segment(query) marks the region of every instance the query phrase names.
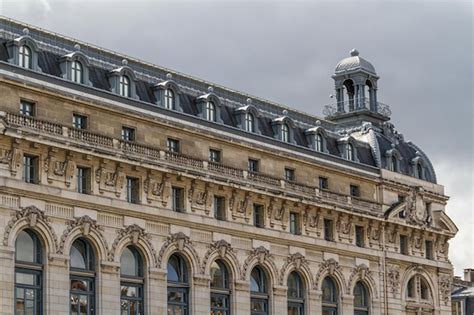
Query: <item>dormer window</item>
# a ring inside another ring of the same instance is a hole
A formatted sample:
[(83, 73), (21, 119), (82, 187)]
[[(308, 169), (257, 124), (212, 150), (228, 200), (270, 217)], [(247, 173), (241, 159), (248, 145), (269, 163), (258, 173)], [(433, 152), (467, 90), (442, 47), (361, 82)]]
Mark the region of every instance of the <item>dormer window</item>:
[(398, 172), (398, 162), (396, 157), (394, 156), (393, 155), (390, 159), (389, 169), (394, 172)]
[(348, 143), (346, 147), (346, 156), (348, 160), (354, 161), (354, 148), (352, 144), (350, 143)]
[(81, 84), (84, 82), (83, 77), (83, 67), (81, 63), (78, 61), (76, 60), (72, 62), (71, 67), (71, 78), (73, 82)]
[(254, 123), (254, 117), (252, 113), (247, 112), (246, 114), (245, 112), (244, 121), (245, 131), (254, 133), (255, 132)]
[(290, 142), (290, 129), (288, 125), (289, 124), (283, 123), (281, 129), (281, 140), (284, 142)]
[(121, 75), (119, 81), (119, 94), (122, 96), (126, 97), (130, 97), (130, 79), (125, 75)]
[(165, 108), (167, 109), (174, 110), (175, 108), (175, 95), (173, 91), (169, 88), (165, 90), (164, 94), (165, 104)]
[(417, 163), (416, 168), (417, 172), (416, 170), (416, 177), (419, 179), (423, 179), (423, 168), (421, 164), (422, 163)]
[(23, 45), (19, 47), (19, 66), (24, 68), (31, 69), (32, 67), (32, 54), (31, 50), (28, 46), (24, 45)]
[(206, 119), (210, 121), (216, 121), (216, 107), (214, 103), (212, 101), (208, 101), (206, 104)]
[(323, 152), (323, 137), (322, 135), (318, 133), (315, 138), (315, 150), (319, 152)]

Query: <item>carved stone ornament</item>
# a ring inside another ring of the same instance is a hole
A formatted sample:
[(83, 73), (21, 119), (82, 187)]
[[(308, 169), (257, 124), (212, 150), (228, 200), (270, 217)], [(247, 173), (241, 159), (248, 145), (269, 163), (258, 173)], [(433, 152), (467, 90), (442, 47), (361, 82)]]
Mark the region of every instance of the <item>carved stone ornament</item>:
[[(375, 288), (375, 280), (373, 279), (373, 275), (372, 271), (370, 271), (369, 267), (364, 264), (360, 264), (354, 268), (353, 269), (349, 278), (349, 280), (347, 290), (347, 294), (351, 294), (351, 291), (355, 284), (354, 283), (355, 281), (359, 281), (368, 282), (372, 285), (373, 288)], [(375, 297), (377, 297), (377, 290), (374, 290)]]
[(448, 274), (444, 274), (439, 276), (439, 288), (441, 296), (442, 301), (444, 301), (445, 305), (448, 305), (450, 301), (451, 296), (452, 282), (452, 276)]
[(387, 265), (387, 282), (388, 286), (394, 297), (398, 294), (400, 285), (400, 267), (397, 265), (388, 264), (390, 265)]
[(22, 164), (22, 154), (21, 150), (17, 149), (15, 143), (10, 150), (5, 148), (0, 148), (0, 163), (8, 164), (9, 166), (10, 172), (12, 176), (16, 176), (17, 172), (21, 168)]
[(162, 205), (166, 207), (169, 195), (169, 191), (167, 188), (169, 185), (169, 175), (165, 174), (162, 175), (161, 180), (157, 180), (155, 176), (149, 172), (147, 177), (144, 183), (144, 191), (147, 197), (147, 202), (150, 203), (153, 201), (161, 201)]
[(317, 236), (318, 234), (319, 237), (320, 233), (317, 229), (319, 219), (319, 215), (316, 211), (316, 209), (312, 209), (308, 206), (304, 209), (303, 216), (303, 224), (305, 228), (306, 233), (308, 233), (312, 230), (316, 230)]
[[(61, 236), (59, 245), (57, 251), (58, 254), (64, 254), (64, 245), (66, 240), (75, 228), (79, 227), (82, 235), (87, 237), (93, 229), (97, 234), (99, 234), (103, 240), (104, 239), (102, 234), (103, 228), (97, 224), (97, 221), (86, 215), (79, 218), (73, 219), (75, 220), (70, 220), (68, 225), (66, 229)], [(106, 251), (108, 252), (108, 247), (105, 242)]]
[(102, 193), (106, 191), (114, 192), (117, 197), (120, 197), (124, 186), (125, 180), (125, 174), (122, 172), (120, 167), (118, 165), (115, 171), (110, 171), (105, 169), (105, 165), (101, 165), (101, 167), (97, 169), (96, 174), (96, 181), (99, 185), (99, 192)]
[(262, 246), (259, 247), (254, 249), (246, 259), (244, 263), (242, 268), (241, 279), (244, 280), (246, 279), (247, 272), (251, 262), (255, 260), (257, 260), (258, 264), (262, 265), (265, 263), (267, 263), (271, 265), (273, 270), (277, 270), (272, 258), (274, 258), (273, 257), (267, 249)]
[[(294, 266), (294, 270), (299, 271), (304, 268), (307, 272), (307, 274), (311, 275), (311, 270), (307, 261), (303, 255), (301, 253), (297, 252), (289, 256), (286, 260), (280, 271), (279, 282), (280, 286), (284, 284), (284, 277), (289, 266), (292, 265)], [(310, 279), (312, 283), (310, 283), (310, 287), (314, 287), (313, 279)]]
[(410, 191), (406, 199), (407, 214), (407, 222), (420, 226), (430, 226), (431, 217), (426, 208), (426, 203), (424, 200), (424, 193), (422, 188), (418, 187), (413, 187)]
[[(211, 244), (208, 250), (205, 255), (204, 254), (203, 261), (201, 267), (201, 274), (205, 274), (207, 266), (210, 256), (217, 252), (218, 257), (222, 259), (226, 257), (227, 256), (231, 256), (231, 260), (237, 261), (237, 258), (234, 251), (231, 246), (227, 241), (223, 240), (219, 240)], [(236, 267), (238, 268), (238, 275), (240, 272), (239, 266), (237, 263)]]
[(132, 224), (122, 229), (117, 231), (116, 237), (108, 254), (108, 261), (114, 262), (115, 258), (115, 254), (118, 245), (123, 239), (128, 238), (131, 243), (135, 245), (139, 243), (140, 240), (147, 244), (147, 247), (150, 249), (155, 260), (155, 268), (157, 265), (157, 256), (156, 251), (153, 246), (151, 242), (151, 236), (145, 232), (144, 228), (143, 228), (136, 224)]
[(178, 251), (184, 251), (186, 247), (192, 254), (197, 261), (199, 266), (199, 256), (196, 251), (190, 238), (182, 232), (178, 232), (173, 234), (168, 237), (166, 241), (162, 246), (158, 255), (157, 260), (157, 267), (162, 268), (163, 257), (166, 251), (170, 246), (174, 245)]
[(65, 160), (61, 161), (56, 158), (52, 155), (52, 150), (49, 150), (48, 156), (44, 163), (44, 171), (46, 172), (47, 176), (48, 183), (52, 183), (54, 179), (63, 178), (66, 186), (69, 187), (74, 176), (76, 168), (76, 163), (72, 158), (70, 154), (67, 154)]
[(331, 258), (327, 260), (326, 260), (321, 263), (318, 271), (315, 278), (315, 284), (319, 284), (322, 275), (327, 274), (333, 276), (336, 272), (340, 272), (340, 268), (339, 263), (335, 260)]
[(53, 228), (47, 217), (43, 211), (39, 209), (35, 206), (31, 205), (31, 206), (26, 207), (19, 211), (17, 211), (12, 215), (12, 219), (10, 220), (5, 228), (3, 243), (4, 246), (7, 246), (10, 233), (12, 229), (19, 220), (25, 219), (28, 224), (29, 228), (35, 228), (40, 221), (48, 230), (50, 234), (53, 239), (55, 248), (57, 248), (58, 242), (57, 237)]

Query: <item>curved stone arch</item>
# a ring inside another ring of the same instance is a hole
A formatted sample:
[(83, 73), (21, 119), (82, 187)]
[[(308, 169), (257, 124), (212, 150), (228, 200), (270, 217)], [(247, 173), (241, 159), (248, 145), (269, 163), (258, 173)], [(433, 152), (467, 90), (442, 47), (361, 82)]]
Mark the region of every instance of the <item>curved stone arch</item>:
[(287, 286), (288, 277), (292, 271), (296, 271), (301, 275), (304, 280), (307, 290), (313, 289), (315, 285), (313, 276), (312, 275), (311, 269), (308, 262), (303, 255), (298, 252), (288, 257), (285, 263), (281, 268), (280, 273), (279, 284), (283, 286)]
[(16, 239), (20, 231), (26, 229), (30, 229), (38, 234), (46, 249), (46, 253), (56, 253), (58, 246), (58, 242), (56, 234), (44, 212), (35, 206), (28, 206), (13, 214), (12, 213), (12, 218), (8, 223), (5, 228), (3, 240), (3, 246), (14, 247)]
[(157, 263), (157, 267), (162, 269), (166, 268), (166, 264), (171, 256), (176, 253), (182, 255), (187, 261), (191, 270), (191, 274), (196, 274), (200, 273), (201, 269), (199, 256), (192, 243), (189, 237), (182, 232), (178, 232), (169, 236), (166, 241), (162, 246), (158, 255)]
[(369, 291), (370, 296), (374, 298), (378, 298), (378, 292), (376, 283), (373, 277), (373, 273), (370, 271), (369, 267), (362, 263), (353, 269), (349, 278), (347, 288), (347, 295), (353, 295), (354, 288), (357, 282), (361, 281), (365, 284)]
[(19, 60), (18, 56), (19, 50), (21, 46), (26, 46), (31, 52), (31, 70), (41, 71), (41, 69), (38, 65), (38, 54), (39, 50), (38, 45), (32, 37), (28, 35), (24, 35), (17, 38), (7, 43), (7, 48), (9, 57), (8, 62), (19, 65)]
[(345, 279), (338, 262), (331, 258), (331, 259), (326, 260), (320, 264), (320, 267), (315, 277), (315, 285), (314, 290), (321, 290), (323, 280), (327, 275), (333, 278), (339, 287), (340, 292), (347, 292), (347, 287)]
[(252, 251), (252, 252), (246, 259), (242, 267), (241, 274), (241, 280), (250, 281), (250, 275), (253, 268), (258, 265), (264, 268), (268, 273), (269, 279), (273, 285), (277, 284), (279, 277), (279, 273), (275, 263), (272, 256), (267, 249), (261, 246)]
[(401, 277), (401, 297), (402, 301), (406, 301), (406, 294), (408, 283), (411, 278), (417, 275), (421, 276), (424, 280), (428, 283), (433, 303), (433, 306), (439, 306), (439, 299), (438, 288), (437, 284), (423, 266), (419, 265), (413, 265), (405, 270), (405, 271)]
[(157, 258), (156, 251), (153, 246), (151, 242), (151, 237), (149, 234), (145, 233), (144, 229), (137, 225), (133, 224), (128, 226), (127, 227), (117, 231), (117, 235), (108, 253), (107, 260), (111, 262), (120, 262), (120, 258), (124, 248), (129, 245), (133, 245), (137, 247), (141, 252), (145, 261), (147, 266), (152, 267), (157, 267)]
[(62, 57), (62, 59), (66, 59), (69, 61), (76, 61), (76, 60), (82, 63), (82, 65), (86, 67), (90, 67), (90, 62), (88, 56), (83, 53), (84, 52), (78, 51), (74, 51), (74, 52), (67, 54)]
[(201, 274), (205, 275), (209, 275), (210, 267), (213, 262), (218, 259), (224, 261), (229, 269), (231, 269), (232, 274), (232, 278), (235, 282), (235, 280), (239, 279), (241, 272), (240, 265), (237, 257), (234, 251), (229, 243), (224, 240), (220, 240), (212, 244), (204, 256), (201, 266)]
[(69, 255), (71, 247), (74, 241), (79, 238), (82, 237), (91, 242), (97, 258), (101, 261), (106, 261), (109, 253), (108, 243), (102, 233), (103, 228), (97, 225), (97, 222), (88, 216), (84, 216), (70, 221), (67, 227), (64, 231), (60, 239), (57, 254)]

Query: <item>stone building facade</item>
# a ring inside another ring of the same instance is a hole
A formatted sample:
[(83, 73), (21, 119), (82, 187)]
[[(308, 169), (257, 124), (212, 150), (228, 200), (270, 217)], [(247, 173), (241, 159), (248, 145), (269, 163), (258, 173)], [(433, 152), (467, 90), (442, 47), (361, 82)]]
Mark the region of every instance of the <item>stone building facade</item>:
[(458, 231), (444, 210), (448, 199), (427, 156), (414, 144), (406, 140), (389, 121), (390, 109), (377, 100), (377, 75), (374, 67), (354, 50), (349, 57), (339, 62), (334, 74), (337, 104), (326, 106), (323, 119), (91, 45), (2, 17), (0, 23), (0, 204), (0, 314), (274, 314), (450, 314), (452, 266), (448, 258), (448, 241)]

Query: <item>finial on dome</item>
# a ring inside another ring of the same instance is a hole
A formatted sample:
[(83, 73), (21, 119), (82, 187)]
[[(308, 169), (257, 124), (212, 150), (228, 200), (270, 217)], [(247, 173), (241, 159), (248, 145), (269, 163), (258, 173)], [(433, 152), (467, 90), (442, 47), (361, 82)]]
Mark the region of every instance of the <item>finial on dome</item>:
[(22, 31), (24, 35), (29, 35), (29, 29), (25, 27)]
[(208, 90), (209, 93), (213, 93), (214, 91), (213, 87), (211, 86), (209, 86), (207, 90)]
[(123, 59), (122, 61), (122, 65), (125, 66), (129, 65), (128, 64), (128, 60), (127, 59)]
[(172, 74), (171, 73), (167, 73), (166, 75), (166, 79), (169, 80), (173, 79), (172, 78)]
[(78, 51), (82, 48), (81, 47), (80, 45), (76, 43), (74, 46), (74, 48), (77, 52)]
[(288, 110), (284, 109), (286, 110), (283, 110), (283, 115), (286, 116), (288, 115)]
[(321, 122), (319, 119), (315, 121), (315, 125), (318, 126), (322, 125), (321, 124)]
[(247, 98), (246, 102), (249, 106), (252, 102), (252, 99), (251, 98)]
[(359, 55), (359, 51), (358, 50), (354, 48), (354, 49), (351, 50), (350, 53), (351, 56), (358, 56)]

